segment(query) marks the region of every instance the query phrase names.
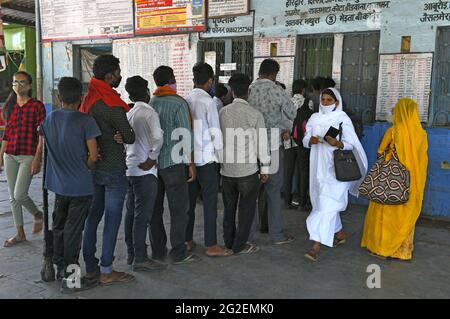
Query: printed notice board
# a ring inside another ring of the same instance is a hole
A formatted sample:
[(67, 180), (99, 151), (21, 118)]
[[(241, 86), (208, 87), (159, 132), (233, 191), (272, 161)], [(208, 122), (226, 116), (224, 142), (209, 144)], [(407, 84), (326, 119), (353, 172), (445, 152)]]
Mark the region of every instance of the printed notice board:
[(377, 104), (376, 111), (376, 120), (384, 121), (387, 120), (398, 100), (402, 98), (410, 98), (415, 100), (418, 104), (420, 120), (425, 123), (428, 119), (430, 100), (433, 59), (433, 53), (420, 53), (418, 54), (388, 54), (380, 56)]
[(119, 40), (113, 41), (113, 54), (120, 59), (123, 80), (118, 89), (124, 99), (128, 101), (128, 95), (124, 87), (127, 78), (132, 76), (139, 75), (147, 80), (152, 94), (156, 88), (153, 78), (153, 73), (156, 68), (163, 65), (173, 68), (177, 83), (178, 95), (185, 97), (192, 90), (193, 86), (192, 81), (193, 77), (192, 70), (196, 55), (195, 49), (189, 49), (189, 35), (186, 34), (182, 35), (176, 35), (138, 38)]
[(56, 1), (52, 0), (40, 0), (40, 5), (42, 36), (43, 41), (84, 39), (122, 37), (133, 36), (133, 10), (132, 3), (128, 0), (60, 0)]

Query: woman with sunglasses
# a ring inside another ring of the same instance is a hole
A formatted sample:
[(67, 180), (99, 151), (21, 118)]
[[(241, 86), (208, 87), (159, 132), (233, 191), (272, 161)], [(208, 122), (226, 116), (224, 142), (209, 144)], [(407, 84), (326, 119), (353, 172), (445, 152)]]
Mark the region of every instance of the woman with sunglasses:
[(41, 232), (43, 227), (43, 214), (36, 206), (28, 194), (33, 175), (39, 174), (41, 168), (42, 152), (42, 143), (39, 138), (38, 129), (45, 118), (45, 108), (42, 102), (32, 98), (32, 78), (28, 73), (21, 71), (14, 74), (12, 85), (13, 90), (7, 100), (2, 114), (7, 124), (0, 153), (0, 169), (4, 166), (10, 197), (11, 207), (17, 232), (16, 235), (5, 241), (4, 246), (9, 247), (26, 240), (24, 229), (23, 212), (23, 206), (34, 216), (34, 222), (32, 233), (37, 234)]

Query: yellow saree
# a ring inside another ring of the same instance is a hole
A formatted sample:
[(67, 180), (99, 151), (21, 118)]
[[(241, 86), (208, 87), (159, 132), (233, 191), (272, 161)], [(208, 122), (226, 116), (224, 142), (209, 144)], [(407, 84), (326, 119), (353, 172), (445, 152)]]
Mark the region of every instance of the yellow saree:
[(425, 186), (428, 162), (428, 143), (426, 131), (422, 127), (419, 119), (417, 106), (416, 102), (410, 99), (400, 99), (393, 111), (393, 127), (387, 130), (377, 152), (382, 153), (387, 147), (391, 149), (395, 146), (400, 162), (410, 171), (410, 197), (407, 203), (400, 205), (386, 205), (370, 202), (366, 217), (361, 246), (378, 255), (406, 260), (410, 260), (412, 256), (415, 225), (421, 212)]

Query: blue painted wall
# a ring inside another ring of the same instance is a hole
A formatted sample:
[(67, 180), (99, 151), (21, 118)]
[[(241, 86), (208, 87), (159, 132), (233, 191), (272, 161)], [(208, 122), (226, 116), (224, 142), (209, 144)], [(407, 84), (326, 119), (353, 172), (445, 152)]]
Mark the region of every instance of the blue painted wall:
[[(423, 205), (423, 214), (430, 216), (450, 218), (450, 170), (445, 170), (441, 168), (441, 162), (450, 160), (450, 130), (445, 128), (427, 128), (429, 146), (428, 153), (429, 160), (427, 176), (427, 181)], [(376, 162), (376, 155), (378, 146), (385, 132), (391, 126), (387, 123), (377, 123), (370, 126), (365, 126), (364, 131), (365, 137), (361, 140), (369, 161), (369, 168)], [(368, 202), (365, 198), (357, 198), (352, 197), (351, 202), (367, 206)]]

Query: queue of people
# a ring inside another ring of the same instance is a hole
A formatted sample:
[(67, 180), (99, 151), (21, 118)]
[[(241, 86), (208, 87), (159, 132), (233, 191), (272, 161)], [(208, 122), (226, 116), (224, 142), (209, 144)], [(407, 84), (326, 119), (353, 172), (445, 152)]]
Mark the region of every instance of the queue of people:
[[(178, 95), (176, 78), (170, 66), (160, 66), (152, 73), (157, 90), (150, 93), (148, 81), (139, 76), (127, 78), (125, 88), (132, 103), (128, 105), (116, 91), (122, 79), (119, 59), (111, 55), (102, 55), (95, 60), (92, 77), (86, 96), (82, 97), (82, 84), (75, 78), (62, 78), (57, 86), (61, 108), (45, 116), (45, 108), (41, 102), (32, 98), (31, 77), (25, 72), (15, 73), (13, 80), (13, 90), (2, 113), (7, 123), (1, 150), (0, 165), (5, 169), (17, 234), (3, 243), (7, 248), (26, 240), (23, 224), (23, 206), (34, 216), (33, 234), (42, 232), (43, 215), (27, 194), (31, 180), (41, 170), (43, 144), (48, 151), (45, 187), (56, 194), (53, 222), (53, 259), (63, 291), (70, 291), (68, 265), (79, 264), (78, 255), (83, 253), (86, 270), (79, 289), (88, 289), (98, 284), (107, 285), (133, 281), (134, 275), (114, 270), (114, 255), (125, 202), (126, 210), (124, 227), (128, 263), (134, 271), (150, 271), (167, 268), (168, 264), (181, 265), (202, 261), (195, 251), (194, 233), (197, 197), (202, 197), (205, 255), (209, 257), (225, 257), (237, 254), (251, 254), (259, 251), (255, 239), (259, 187), (263, 183), (267, 200), (267, 216), (269, 239), (273, 245), (290, 244), (295, 238), (285, 231), (282, 191), (286, 207), (311, 212), (306, 223), (312, 246), (304, 255), (311, 261), (319, 260), (321, 245), (332, 247), (344, 244), (347, 238), (339, 215), (347, 209), (349, 193), (356, 196), (369, 168), (367, 158), (352, 120), (344, 110), (344, 100), (329, 79), (316, 79), (313, 84), (314, 91), (308, 95), (306, 81), (295, 80), (291, 97), (276, 80), (281, 67), (275, 60), (267, 59), (262, 62), (258, 78), (253, 83), (246, 74), (233, 74), (228, 83), (233, 99), (228, 103), (226, 86), (217, 86), (214, 97), (210, 94), (215, 78), (213, 68), (202, 61), (193, 67), (194, 87), (185, 99)], [(416, 102), (403, 98), (394, 108), (392, 128), (387, 131), (379, 148), (379, 153), (396, 151), (400, 162), (408, 169), (411, 179), (409, 202), (395, 206), (371, 202), (367, 213), (361, 245), (379, 258), (391, 257), (406, 260), (412, 259), (414, 227), (421, 210), (427, 169), (427, 136), (420, 124)], [(346, 181), (336, 178), (335, 151), (347, 151), (353, 155), (360, 173), (360, 178)], [(217, 236), (218, 198), (221, 186), (224, 206), (222, 246)], [(170, 251), (164, 220), (164, 198), (168, 197)], [(103, 219), (102, 246), (97, 256), (97, 230)], [(151, 246), (151, 255), (148, 251), (147, 237)]]

